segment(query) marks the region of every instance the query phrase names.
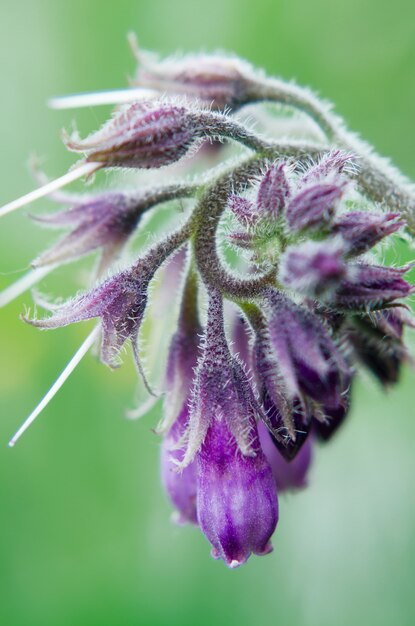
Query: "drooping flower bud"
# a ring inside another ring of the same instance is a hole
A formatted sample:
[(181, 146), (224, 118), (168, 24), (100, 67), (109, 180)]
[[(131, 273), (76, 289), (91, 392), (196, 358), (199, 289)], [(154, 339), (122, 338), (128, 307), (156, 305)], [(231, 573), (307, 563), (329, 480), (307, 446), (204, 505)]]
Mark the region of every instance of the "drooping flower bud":
[(197, 525), (196, 500), (196, 465), (195, 460), (179, 471), (178, 466), (183, 460), (183, 450), (180, 444), (188, 424), (190, 396), (195, 368), (197, 363), (199, 338), (201, 331), (199, 324), (197, 312), (197, 286), (195, 274), (190, 269), (183, 294), (177, 329), (172, 339), (169, 350), (166, 372), (166, 392), (164, 406), (164, 419), (158, 430), (166, 432), (161, 449), (161, 470), (162, 478), (165, 489), (177, 511), (176, 520), (181, 524), (189, 522)]
[(270, 551), (270, 538), (275, 528), (278, 517), (277, 496), (271, 470), (263, 454), (259, 443), (255, 419), (260, 411), (248, 378), (237, 358), (230, 354), (223, 328), (222, 299), (218, 292), (211, 290), (209, 297), (208, 321), (202, 355), (198, 364), (187, 435), (187, 447), (182, 466), (186, 466), (196, 456), (198, 466), (197, 483), (197, 508), (199, 525), (213, 546), (213, 556), (221, 558), (231, 567), (236, 567), (246, 561), (251, 553), (264, 554)]
[(101, 350), (101, 358), (103, 362), (112, 367), (117, 366), (119, 353), (127, 338), (135, 345), (147, 302), (147, 290), (150, 278), (149, 272), (142, 268), (135, 268), (124, 271), (106, 280), (89, 292), (76, 297), (62, 305), (53, 308), (53, 315), (49, 318), (40, 320), (34, 319), (26, 320), (35, 326), (45, 329), (53, 329), (97, 317), (101, 318), (103, 336)]
[(304, 295), (313, 297), (322, 295), (334, 290), (347, 274), (347, 267), (343, 258), (343, 248), (338, 240), (327, 240), (323, 242), (308, 241), (302, 244), (289, 246), (280, 258), (279, 279), (283, 285)]
[(345, 385), (345, 381), (350, 377), (350, 368), (321, 321), (315, 314), (301, 306), (296, 304), (280, 292), (269, 288), (265, 294), (268, 305), (267, 315), (269, 322), (270, 339), (278, 361), (278, 365), (288, 389), (293, 397), (299, 394), (299, 390), (323, 406), (333, 408), (342, 404), (342, 395)]
[(294, 381), (288, 381), (287, 385), (279, 366), (278, 357), (273, 348), (266, 325), (260, 324), (256, 330), (256, 335), (253, 353), (253, 358), (258, 388), (264, 411), (263, 420), (269, 430), (273, 443), (287, 460), (293, 459), (298, 453), (308, 436), (311, 422), (311, 415), (298, 387)]
[(275, 445), (269, 432), (263, 423), (258, 423), (258, 431), (262, 448), (267, 459), (271, 467), (278, 493), (285, 491), (301, 489), (307, 486), (307, 479), (309, 470), (312, 460), (312, 441), (309, 437), (293, 460), (287, 460)]
[(107, 279), (89, 292), (81, 294), (61, 305), (44, 306), (52, 310), (52, 316), (43, 320), (31, 319), (25, 319), (34, 326), (46, 329), (52, 329), (94, 318), (101, 318), (102, 337), (101, 354), (102, 361), (113, 368), (118, 364), (119, 354), (125, 342), (130, 339), (137, 366), (142, 375), (142, 370), (138, 356), (137, 340), (148, 298), (148, 286), (155, 273), (163, 262), (182, 242), (183, 233), (178, 231), (150, 249), (134, 266)]
[(317, 227), (328, 224), (332, 218), (339, 200), (342, 198), (345, 188), (345, 182), (341, 179), (337, 180), (335, 179), (331, 181), (324, 181), (301, 188), (299, 192), (292, 198), (286, 209), (286, 218), (291, 229), (295, 231), (300, 231), (305, 229)]
[(343, 214), (333, 225), (333, 232), (340, 234), (343, 239), (348, 246), (348, 250), (351, 255), (358, 255), (368, 251), (384, 238), (397, 231), (404, 226), (404, 222), (397, 213), (378, 213), (365, 211), (353, 211)]
[(400, 308), (392, 308), (379, 311), (363, 316), (354, 316), (350, 318), (350, 323), (347, 330), (347, 336), (355, 351), (357, 357), (374, 375), (385, 388), (398, 382), (402, 363), (409, 359), (408, 352), (403, 340), (403, 334), (404, 326), (415, 327), (415, 322), (405, 310)]
[(247, 89), (249, 85), (249, 79), (253, 72), (251, 67), (248, 63), (236, 58), (215, 54), (190, 55), (160, 60), (140, 51), (137, 51), (139, 65), (136, 78), (132, 83), (140, 86), (147, 87), (174, 94), (182, 94), (199, 99), (219, 110), (223, 110), (228, 107), (236, 109), (245, 103), (249, 97)]
[(350, 278), (343, 279), (333, 298), (334, 305), (348, 309), (363, 310), (369, 309), (373, 310), (380, 309), (392, 303), (397, 299), (404, 298), (414, 292), (415, 288), (403, 279), (403, 275), (410, 270), (412, 266), (405, 266), (401, 268), (396, 268), (360, 263), (356, 263), (349, 266), (351, 270)]

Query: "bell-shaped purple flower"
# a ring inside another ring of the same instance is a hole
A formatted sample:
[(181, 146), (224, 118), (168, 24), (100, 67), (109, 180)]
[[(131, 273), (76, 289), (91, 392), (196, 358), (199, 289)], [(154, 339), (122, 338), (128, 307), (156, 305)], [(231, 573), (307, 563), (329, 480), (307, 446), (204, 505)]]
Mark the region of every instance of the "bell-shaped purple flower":
[(187, 446), (182, 465), (186, 466), (196, 456), (198, 466), (197, 483), (197, 508), (199, 525), (213, 546), (213, 555), (224, 560), (232, 568), (244, 563), (251, 553), (264, 554), (270, 550), (270, 539), (278, 520), (278, 506), (276, 490), (271, 470), (260, 447), (256, 425), (256, 417), (261, 413), (249, 381), (238, 359), (230, 354), (224, 333), (222, 299), (219, 293), (212, 290), (209, 295), (208, 321), (203, 349), (198, 365), (187, 433)]
[(335, 289), (347, 274), (347, 267), (343, 257), (344, 251), (340, 241), (334, 240), (327, 240), (323, 242), (308, 241), (301, 244), (289, 246), (281, 256), (278, 278), (283, 285), (304, 295), (313, 297), (320, 296)]
[(287, 460), (275, 445), (272, 436), (263, 423), (258, 423), (258, 431), (262, 449), (270, 465), (276, 484), (278, 493), (285, 491), (301, 489), (307, 486), (307, 481), (309, 469), (312, 461), (312, 441), (309, 437), (293, 460)]
[(365, 211), (351, 211), (341, 216), (333, 225), (333, 232), (340, 234), (347, 246), (350, 255), (358, 255), (366, 252), (386, 237), (397, 231), (404, 226), (404, 222), (397, 213), (380, 213)]
[(165, 489), (177, 511), (176, 518), (179, 524), (188, 522), (197, 524), (196, 501), (196, 464), (194, 460), (181, 470), (177, 467), (182, 463), (184, 452), (181, 443), (188, 424), (190, 396), (194, 373), (197, 363), (199, 337), (201, 333), (197, 313), (197, 289), (196, 278), (192, 272), (188, 276), (183, 294), (177, 329), (170, 344), (165, 378), (166, 390), (164, 406), (164, 418), (158, 430), (166, 433), (163, 440), (161, 455), (161, 471), (162, 479)]
[(396, 268), (360, 263), (350, 264), (350, 277), (343, 280), (333, 296), (333, 304), (346, 309), (365, 310), (381, 309), (399, 299), (404, 298), (414, 292), (414, 288), (402, 276), (410, 270), (412, 266), (405, 266), (401, 268)]
[(188, 424), (189, 412), (187, 403), (185, 403), (180, 412), (163, 441), (161, 451), (161, 475), (164, 488), (176, 510), (174, 521), (181, 525), (188, 523), (197, 524), (197, 511), (196, 507), (197, 487), (197, 465), (194, 460), (182, 469), (178, 469), (178, 465), (183, 461), (183, 451), (179, 446)]
[(272, 549), (270, 539), (275, 529), (278, 518), (277, 492), (270, 467), (261, 449), (255, 424), (252, 424), (252, 446), (255, 456), (247, 456), (243, 455), (225, 420), (215, 419), (208, 430), (200, 451), (197, 456), (198, 472), (198, 481), (197, 504), (199, 525), (211, 544), (213, 558), (222, 558), (229, 567), (233, 568), (245, 563), (251, 553), (262, 555), (269, 553)]

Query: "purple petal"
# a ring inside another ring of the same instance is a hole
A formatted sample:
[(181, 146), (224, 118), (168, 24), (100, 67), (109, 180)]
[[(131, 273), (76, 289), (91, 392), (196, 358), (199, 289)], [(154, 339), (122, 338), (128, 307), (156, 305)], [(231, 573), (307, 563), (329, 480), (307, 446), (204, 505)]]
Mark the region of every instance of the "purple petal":
[(215, 420), (209, 429), (198, 457), (197, 500), (198, 521), (201, 528), (213, 547), (212, 554), (215, 558), (222, 558), (229, 567), (233, 568), (245, 563), (251, 553), (259, 555), (267, 554), (272, 549), (270, 541), (278, 520), (278, 503), (275, 485), (270, 467), (257, 443), (257, 455), (249, 457), (242, 455), (224, 420)]

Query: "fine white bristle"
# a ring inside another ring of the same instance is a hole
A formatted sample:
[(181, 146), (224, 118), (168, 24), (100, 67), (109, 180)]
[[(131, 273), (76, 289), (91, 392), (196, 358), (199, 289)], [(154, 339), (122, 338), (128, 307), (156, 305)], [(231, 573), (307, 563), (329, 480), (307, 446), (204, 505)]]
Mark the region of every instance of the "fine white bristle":
[(153, 98), (159, 96), (160, 93), (151, 89), (138, 87), (124, 89), (85, 93), (50, 98), (47, 103), (50, 108), (57, 110), (80, 108), (92, 106), (126, 104), (134, 101)]
[(34, 421), (42, 411), (53, 398), (92, 346), (96, 339), (100, 331), (100, 327), (98, 324), (88, 336), (70, 361), (54, 383), (46, 394), (10, 440), (8, 444), (9, 447), (13, 447), (18, 440)]
[(2, 291), (0, 293), (0, 308), (4, 307), (40, 281), (44, 277), (54, 269), (53, 265), (50, 266), (42, 267), (31, 270), (12, 284)]
[(7, 204), (0, 208), (0, 217), (12, 212), (30, 203), (47, 195), (84, 176), (89, 175), (101, 168), (102, 164), (86, 162), (72, 169), (61, 177), (51, 181), (27, 194)]

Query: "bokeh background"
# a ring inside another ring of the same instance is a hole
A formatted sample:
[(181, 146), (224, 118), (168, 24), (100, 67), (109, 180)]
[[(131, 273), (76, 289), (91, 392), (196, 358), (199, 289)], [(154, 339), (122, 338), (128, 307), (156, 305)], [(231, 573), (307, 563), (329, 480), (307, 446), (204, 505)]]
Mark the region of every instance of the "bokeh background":
[[(272, 556), (251, 559), (241, 570), (231, 571), (209, 557), (209, 544), (195, 529), (174, 527), (169, 521), (170, 509), (159, 484), (158, 440), (151, 430), (157, 420), (157, 410), (137, 423), (124, 419), (124, 408), (132, 404), (136, 383), (134, 371), (128, 365), (113, 374), (88, 356), (32, 429), (13, 450), (6, 449), (7, 440), (54, 379), (87, 333), (84, 325), (44, 334), (22, 324), (17, 317), (31, 298), (27, 295), (0, 312), (0, 623), (9, 626), (157, 626), (281, 624), (291, 626), (409, 625), (415, 623), (415, 446), (414, 373), (404, 370), (400, 386), (386, 395), (368, 376), (359, 378), (350, 420), (329, 447), (318, 449), (308, 491), (281, 498), (281, 516)], [(415, 4), (409, 0), (350, 0), (346, 3), (329, 0), (123, 0), (104, 2), (100, 0), (21, 0), (0, 5), (0, 137), (1, 204), (33, 188), (26, 161), (32, 151), (47, 157), (45, 167), (52, 176), (64, 172), (73, 159), (64, 152), (58, 130), (76, 118), (82, 131), (93, 130), (109, 111), (53, 112), (44, 107), (49, 95), (124, 86), (135, 67), (124, 36), (135, 29), (143, 46), (163, 53), (220, 48), (234, 51), (274, 74), (306, 84), (336, 103), (337, 111), (382, 153), (388, 155), (408, 176), (415, 178), (414, 144), (415, 56)], [(33, 227), (22, 213), (2, 219), (0, 233), (0, 289), (16, 279), (51, 235)], [(46, 279), (45, 287), (54, 293), (71, 294), (88, 264), (82, 264)], [(398, 260), (411, 258), (411, 251), (403, 247), (392, 251)]]

